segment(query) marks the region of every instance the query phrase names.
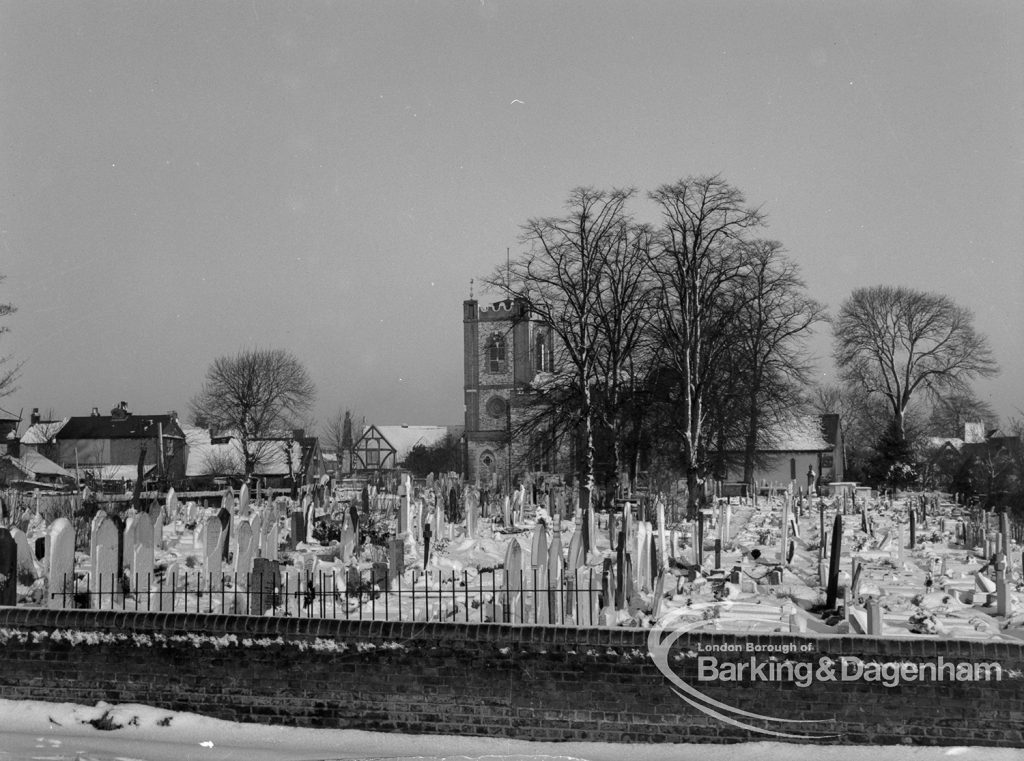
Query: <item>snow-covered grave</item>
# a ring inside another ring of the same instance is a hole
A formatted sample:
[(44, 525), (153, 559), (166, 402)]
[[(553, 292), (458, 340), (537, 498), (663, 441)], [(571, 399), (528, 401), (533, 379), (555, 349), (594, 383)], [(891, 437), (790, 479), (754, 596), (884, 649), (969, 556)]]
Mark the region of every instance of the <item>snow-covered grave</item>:
[(38, 513), (15, 517), (26, 529), (0, 530), (0, 573), (15, 577), (17, 605), (425, 621), (492, 622), (651, 627), (669, 619), (678, 623), (703, 621), (705, 630), (741, 633), (780, 632), (972, 639), (1024, 639), (1024, 591), (1020, 547), (1005, 516), (963, 516), (954, 501), (930, 493), (875, 497), (857, 488), (820, 500), (781, 490), (767, 497), (718, 499), (695, 521), (666, 521), (665, 504), (627, 502), (614, 512), (580, 514), (568, 489), (549, 496), (523, 487), (495, 503), (483, 504), (480, 492), (449, 475), (416, 487), (406, 478), (395, 494), (310, 492), (293, 501), (226, 491), (215, 504), (202, 507), (169, 493), (164, 501), (120, 516), (98, 511), (76, 551), (73, 527), (65, 517), (47, 524)]

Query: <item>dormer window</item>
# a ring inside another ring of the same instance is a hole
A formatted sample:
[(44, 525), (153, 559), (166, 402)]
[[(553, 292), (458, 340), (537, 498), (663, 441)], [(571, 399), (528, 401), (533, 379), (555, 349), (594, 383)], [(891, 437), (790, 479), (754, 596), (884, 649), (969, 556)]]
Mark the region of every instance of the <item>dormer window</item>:
[(506, 369), (506, 343), (504, 337), (498, 334), (493, 334), (487, 341), (485, 348), (485, 371), (492, 373), (504, 373)]

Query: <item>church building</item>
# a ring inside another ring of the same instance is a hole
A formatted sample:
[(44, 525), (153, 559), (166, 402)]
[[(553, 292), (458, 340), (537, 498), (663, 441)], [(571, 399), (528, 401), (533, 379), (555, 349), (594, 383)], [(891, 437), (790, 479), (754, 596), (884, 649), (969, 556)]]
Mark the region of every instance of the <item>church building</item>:
[(532, 316), (525, 301), (508, 299), (484, 307), (472, 298), (464, 302), (464, 367), (466, 474), (470, 482), (478, 482), (483, 488), (506, 490), (526, 472), (554, 472), (563, 464), (553, 435), (536, 430), (527, 435), (518, 433), (518, 426), (532, 400), (531, 387), (538, 373), (553, 373), (553, 339), (550, 330)]

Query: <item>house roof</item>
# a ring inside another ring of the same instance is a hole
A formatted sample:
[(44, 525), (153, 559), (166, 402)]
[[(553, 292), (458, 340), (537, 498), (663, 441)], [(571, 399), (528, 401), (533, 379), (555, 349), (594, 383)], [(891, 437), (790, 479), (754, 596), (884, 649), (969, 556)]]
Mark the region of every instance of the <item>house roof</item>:
[(960, 450), (963, 455), (982, 457), (1003, 452), (1010, 454), (1019, 454), (1024, 447), (1024, 441), (1018, 436), (1007, 436), (999, 437), (993, 436), (980, 443), (965, 443)]
[(56, 436), (71, 418), (66, 417), (60, 420), (50, 421), (43, 421), (29, 426), (21, 437), (21, 444), (32, 446), (44, 445), (53, 441)]
[(389, 426), (375, 426), (395, 451), (395, 460), (399, 463), (404, 462), (413, 447), (421, 444), (428, 447), (438, 443), (453, 429), (448, 426), (424, 426), (393, 425)]
[(168, 414), (156, 415), (146, 415), (128, 414), (121, 419), (110, 416), (87, 416), (69, 417), (55, 437), (60, 440), (81, 439), (114, 439), (137, 438), (151, 439), (156, 437), (161, 426), (165, 436), (181, 436), (180, 429), (177, 419)]
[[(210, 430), (185, 425), (183, 429), (188, 446), (188, 458), (185, 476), (192, 477), (211, 475), (244, 474), (244, 461), (240, 441), (234, 436), (216, 437), (224, 443), (212, 443)], [(278, 438), (261, 440), (263, 452), (254, 472), (254, 476), (289, 476), (289, 453), (286, 447), (290, 450), (292, 470), (297, 474), (302, 466), (304, 457), (309, 457), (315, 447), (308, 443), (305, 447), (302, 442), (317, 442), (316, 437), (294, 441), (289, 435)], [(220, 472), (212, 473), (211, 469)]]
[(955, 437), (930, 437), (927, 439), (929, 448), (936, 449), (940, 449), (948, 447), (960, 452), (965, 443), (963, 439)]
[(42, 475), (49, 476), (72, 477), (71, 473), (63, 468), (59, 465), (31, 448), (22, 448), (18, 457), (11, 460), (18, 460), (36, 477)]
[[(806, 415), (804, 416), (795, 416), (784, 422), (772, 427), (765, 432), (764, 443), (758, 447), (759, 451), (790, 452), (827, 452), (834, 448), (838, 439), (838, 415)], [(833, 420), (826, 420), (826, 418), (836, 418)]]

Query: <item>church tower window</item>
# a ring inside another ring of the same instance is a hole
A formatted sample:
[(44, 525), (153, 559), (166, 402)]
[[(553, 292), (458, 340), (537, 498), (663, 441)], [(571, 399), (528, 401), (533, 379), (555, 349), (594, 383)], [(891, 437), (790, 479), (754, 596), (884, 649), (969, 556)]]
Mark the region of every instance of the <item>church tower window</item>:
[(503, 373), (506, 369), (506, 343), (504, 337), (498, 334), (493, 334), (488, 340), (485, 349), (485, 368), (487, 372), (494, 373)]

